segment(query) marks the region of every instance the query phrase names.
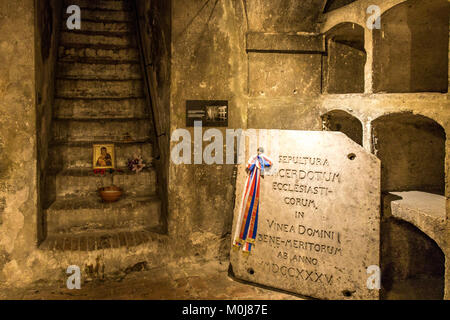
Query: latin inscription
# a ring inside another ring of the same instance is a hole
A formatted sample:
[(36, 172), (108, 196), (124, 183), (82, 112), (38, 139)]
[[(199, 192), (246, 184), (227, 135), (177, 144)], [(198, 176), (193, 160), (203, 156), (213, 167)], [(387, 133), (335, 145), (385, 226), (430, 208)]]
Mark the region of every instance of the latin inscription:
[[(367, 286), (367, 266), (379, 265), (380, 239), (380, 160), (340, 132), (277, 130), (258, 129), (253, 132), (259, 139), (257, 143), (245, 140), (245, 145), (263, 146), (274, 165), (264, 173), (264, 179), (260, 179), (260, 189), (258, 206), (257, 227), (250, 254), (232, 249), (230, 253), (230, 260), (235, 276), (240, 279), (321, 299), (379, 299), (379, 292)], [(238, 170), (234, 213), (233, 234), (237, 232), (237, 222), (241, 214), (246, 180), (248, 176), (243, 161)], [(252, 152), (247, 152), (244, 157), (249, 158)]]
[(278, 194), (278, 198), (280, 202), (280, 209), (283, 213), (280, 217), (286, 216), (305, 221), (305, 223), (294, 224), (267, 218), (263, 223), (265, 225), (260, 229), (256, 239), (256, 246), (266, 246), (277, 249), (275, 258), (281, 263), (261, 261), (266, 270), (274, 274), (284, 277), (288, 277), (304, 281), (310, 281), (329, 286), (332, 282), (333, 275), (324, 274), (313, 268), (318, 266), (330, 256), (342, 256), (344, 250), (341, 246), (341, 231), (329, 229), (315, 225), (309, 218), (319, 212), (321, 201), (333, 201), (330, 197), (341, 183), (343, 178), (340, 172), (333, 170), (329, 159), (310, 156), (280, 155), (278, 160), (280, 165), (277, 172), (272, 178), (270, 192)]

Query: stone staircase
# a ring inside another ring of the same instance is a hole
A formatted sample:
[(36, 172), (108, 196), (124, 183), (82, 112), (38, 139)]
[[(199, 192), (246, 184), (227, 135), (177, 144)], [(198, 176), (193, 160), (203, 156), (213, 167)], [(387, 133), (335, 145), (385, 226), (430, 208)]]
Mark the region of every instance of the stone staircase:
[[(161, 202), (157, 195), (157, 185), (156, 172), (152, 166), (138, 174), (130, 172), (126, 166), (127, 161), (134, 153), (141, 154), (148, 164), (152, 162), (152, 149), (151, 134), (152, 122), (145, 98), (138, 49), (131, 7), (125, 0), (65, 0), (65, 7), (75, 4), (81, 7), (81, 30), (68, 30), (64, 18), (60, 36), (57, 68), (54, 116), (52, 127), (53, 138), (49, 150), (49, 166), (48, 193), (54, 201), (45, 211), (47, 237), (40, 248), (56, 250), (93, 250), (111, 247), (136, 245), (151, 238), (145, 233), (159, 230), (161, 226)], [(116, 167), (122, 171), (103, 176), (95, 175), (92, 168), (92, 144), (115, 143)], [(117, 203), (102, 203), (97, 193), (98, 187), (113, 184), (124, 189), (124, 195)]]

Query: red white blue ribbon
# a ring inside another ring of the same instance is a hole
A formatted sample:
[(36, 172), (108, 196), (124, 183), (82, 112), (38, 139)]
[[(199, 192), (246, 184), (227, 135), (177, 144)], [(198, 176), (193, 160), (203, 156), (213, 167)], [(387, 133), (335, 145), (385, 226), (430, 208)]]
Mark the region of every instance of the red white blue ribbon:
[(272, 166), (273, 164), (272, 160), (268, 157), (262, 154), (250, 157), (247, 166), (249, 173), (243, 193), (239, 215), (236, 226), (233, 245), (238, 250), (242, 248), (244, 253), (250, 253), (255, 243), (257, 232), (259, 210), (260, 188), (260, 183), (261, 177), (264, 173), (264, 168)]

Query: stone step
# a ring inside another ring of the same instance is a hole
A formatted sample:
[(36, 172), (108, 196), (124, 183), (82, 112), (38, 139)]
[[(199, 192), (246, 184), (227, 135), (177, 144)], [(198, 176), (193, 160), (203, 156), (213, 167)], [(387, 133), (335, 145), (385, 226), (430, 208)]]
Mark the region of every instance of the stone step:
[(58, 79), (56, 82), (56, 97), (59, 98), (140, 98), (144, 96), (143, 85), (143, 81), (139, 80), (123, 80), (115, 81), (93, 80), (78, 80), (74, 79), (70, 80)]
[(105, 143), (109, 141), (122, 142), (144, 141), (150, 139), (151, 125), (152, 123), (150, 119), (110, 119), (94, 120), (88, 119), (78, 120), (54, 119), (52, 128), (54, 141), (55, 143), (76, 142), (81, 142), (102, 141)]
[[(58, 170), (84, 168), (88, 169), (93, 167), (93, 144), (99, 144), (102, 142), (90, 142), (88, 143), (84, 143), (64, 144), (54, 145), (49, 149), (50, 169)], [(115, 143), (115, 150), (116, 166), (121, 167), (127, 167), (128, 159), (133, 157), (134, 154), (141, 155), (148, 165), (151, 165), (153, 159), (152, 156), (152, 144), (148, 142), (134, 143)]]
[(116, 80), (120, 80), (141, 79), (141, 72), (139, 64), (121, 63), (116, 64), (106, 63), (92, 63), (70, 62), (58, 62), (58, 70), (57, 74), (58, 78), (88, 80), (100, 79), (105, 80), (115, 79)]
[(129, 99), (55, 99), (55, 110), (54, 117), (62, 119), (72, 119), (89, 118), (93, 119), (110, 118), (128, 118), (132, 117), (137, 118), (142, 118), (147, 117), (146, 99), (141, 98), (133, 98)]
[(99, 32), (77, 31), (61, 31), (60, 42), (63, 45), (73, 43), (87, 45), (107, 45), (130, 46), (136, 46), (135, 38), (134, 37), (134, 33), (124, 32)]
[(116, 0), (115, 1), (109, 0), (64, 0), (65, 9), (66, 8), (71, 5), (77, 5), (81, 8), (82, 19), (83, 17), (83, 9), (88, 8), (92, 10), (94, 9), (101, 10), (123, 11), (127, 11), (131, 10), (130, 4), (126, 1)]
[(94, 173), (92, 169), (68, 169), (57, 172), (50, 173), (50, 178), (49, 182), (53, 188), (57, 199), (64, 197), (77, 197), (92, 196), (96, 195), (99, 188), (105, 186), (115, 185), (119, 187), (123, 190), (125, 196), (152, 196), (156, 194), (156, 174), (153, 167), (149, 167), (139, 173), (132, 172), (127, 168), (121, 168), (122, 172), (116, 172), (113, 174), (107, 173), (103, 175)]
[(157, 197), (152, 196), (123, 197), (116, 202), (112, 203), (108, 203), (102, 202), (101, 198), (97, 195), (88, 197), (76, 198), (67, 197), (56, 200), (45, 213), (47, 225), (47, 232), (53, 234), (64, 233), (77, 234), (75, 233), (103, 230), (108, 230), (120, 228), (129, 230), (138, 229), (143, 227), (150, 228), (157, 228), (160, 224), (161, 202)]
[(167, 235), (162, 234), (161, 228), (147, 228), (143, 227), (133, 230), (123, 229), (119, 229), (100, 231), (94, 231), (82, 232), (74, 234), (69, 234), (65, 233), (61, 234), (48, 234), (47, 239), (38, 247), (42, 250), (59, 251), (72, 251), (81, 253), (98, 250), (105, 250), (122, 247), (132, 248), (143, 243), (154, 242), (160, 243), (167, 241)]
[(85, 8), (81, 8), (81, 23), (86, 20), (93, 21), (121, 22), (129, 22), (133, 21), (134, 16), (132, 12), (123, 10), (118, 11), (114, 10), (108, 10), (94, 9), (83, 7)]
[[(134, 24), (131, 22), (118, 22), (110, 21), (112, 22), (104, 21), (97, 21), (81, 20), (81, 31), (100, 32), (134, 32)], [(62, 31), (73, 31), (67, 28), (67, 21), (63, 19)]]
[(59, 46), (58, 59), (61, 62), (74, 62), (78, 61), (82, 62), (101, 63), (122, 63), (126, 62), (133, 63), (139, 63), (139, 53), (135, 46), (110, 46), (106, 45), (96, 46), (88, 46), (80, 44), (68, 43), (63, 46)]

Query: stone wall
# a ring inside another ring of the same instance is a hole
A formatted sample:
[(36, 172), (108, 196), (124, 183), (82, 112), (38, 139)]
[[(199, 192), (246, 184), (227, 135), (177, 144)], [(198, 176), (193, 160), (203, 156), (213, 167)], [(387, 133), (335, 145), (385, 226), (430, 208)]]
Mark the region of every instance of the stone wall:
[(36, 247), (37, 235), (36, 216), (38, 187), (37, 182), (36, 129), (35, 82), (34, 75), (35, 65), (34, 0), (21, 0), (17, 1), (0, 1), (0, 33), (2, 37), (0, 41), (0, 107), (0, 211), (0, 283), (7, 280), (12, 282), (20, 280), (19, 265), (25, 265), (29, 254)]
[[(229, 119), (228, 128), (234, 129), (255, 127), (262, 128), (321, 129), (321, 120), (315, 107), (321, 91), (321, 53), (324, 49), (323, 37), (309, 34), (317, 29), (316, 21), (322, 9), (322, 1), (310, 1), (306, 4), (290, 0), (281, 0), (268, 2), (259, 0), (243, 1), (234, 0), (205, 2), (189, 1), (176, 1), (172, 2), (172, 50), (171, 83), (171, 132), (179, 128), (186, 128), (186, 100), (229, 100)], [(181, 240), (179, 248), (185, 254), (199, 255), (205, 257), (224, 256), (228, 254), (234, 199), (234, 166), (229, 164), (217, 165), (194, 164), (190, 165), (175, 165), (171, 162), (169, 185), (169, 236)], [(301, 116), (304, 111), (317, 117)], [(193, 140), (193, 128), (188, 128)]]
[(381, 18), (381, 30), (374, 29), (374, 92), (446, 92), (448, 85), (447, 75), (444, 71), (448, 69), (448, 37), (449, 3), (444, 0), (438, 0), (422, 1), (412, 0), (389, 9)]
[[(425, 116), (439, 123), (446, 132), (450, 131), (448, 95), (439, 93), (380, 94), (322, 94), (321, 77), (325, 52), (324, 39), (317, 24), (325, 1), (313, 0), (305, 3), (293, 0), (264, 1), (260, 0), (225, 0), (221, 1), (171, 0), (170, 5), (163, 1), (139, 1), (151, 64), (149, 69), (156, 85), (159, 123), (160, 145), (168, 144), (171, 133), (180, 128), (188, 129), (194, 139), (194, 129), (186, 127), (186, 100), (229, 100), (229, 128), (260, 128), (306, 130), (322, 130), (322, 115), (334, 110), (344, 111), (362, 123), (362, 146), (375, 152), (372, 126), (374, 120), (386, 115), (406, 112)], [(207, 164), (176, 165), (169, 161), (169, 148), (161, 150), (165, 155), (168, 202), (168, 237), (164, 241), (150, 243), (149, 248), (112, 250), (89, 254), (87, 258), (62, 252), (45, 254), (36, 248), (36, 242), (44, 236), (38, 223), (40, 203), (38, 192), (45, 177), (49, 127), (51, 117), (53, 60), (55, 55), (55, 33), (60, 22), (55, 20), (59, 11), (56, 0), (40, 1), (21, 0), (14, 2), (0, 2), (0, 61), (0, 112), (0, 282), (19, 285), (29, 281), (53, 276), (45, 270), (61, 270), (70, 263), (106, 265), (106, 272), (113, 270), (105, 261), (120, 267), (143, 260), (161, 264), (160, 256), (198, 256), (203, 259), (226, 257), (229, 249), (235, 184), (234, 166), (229, 164)], [(449, 200), (450, 170), (449, 152), (450, 141), (445, 141), (445, 195)], [(324, 23), (344, 22), (370, 1), (349, 4), (353, 11), (338, 18), (334, 15)], [(404, 80), (400, 92), (409, 92), (411, 83), (409, 75), (402, 78), (391, 77), (394, 84)], [(346, 52), (341, 52), (334, 61), (342, 71), (347, 71), (339, 62)], [(442, 79), (438, 76), (436, 82), (419, 90), (440, 87)], [(432, 62), (431, 69), (440, 70), (446, 66)], [(447, 258), (446, 278), (450, 279), (450, 262)], [(448, 245), (441, 248), (449, 258), (450, 250)], [(344, 7), (329, 12), (333, 14), (342, 14)], [(447, 283), (447, 297), (450, 297), (450, 287)], [(447, 199), (447, 213), (450, 204)]]
[(327, 78), (327, 82), (324, 91), (331, 94), (346, 93), (360, 93), (364, 92), (364, 68), (366, 57), (364, 52), (348, 45), (332, 41), (328, 41)]
[[(247, 69), (245, 50), (245, 33), (246, 29), (245, 10), (241, 1), (228, 0), (207, 2), (174, 0), (172, 4), (172, 55), (170, 112), (171, 132), (180, 128), (186, 128), (186, 100), (227, 100), (229, 107), (229, 128), (243, 128), (246, 123), (246, 101), (243, 95), (246, 91)], [(199, 255), (205, 258), (227, 254), (229, 246), (227, 235), (231, 230), (234, 188), (233, 183), (233, 165), (221, 164), (215, 165), (197, 164), (187, 165), (170, 163), (169, 194), (169, 235), (175, 243), (175, 251), (184, 255)], [(193, 128), (187, 128), (194, 141)]]
[(171, 43), (171, 1), (136, 1), (139, 18), (139, 26), (142, 43), (142, 52), (145, 56), (145, 60), (149, 65), (145, 66), (148, 80), (152, 89), (152, 102), (154, 113), (154, 121), (156, 125), (155, 141), (158, 145), (158, 148), (155, 163), (158, 173), (158, 185), (160, 189), (160, 197), (162, 201), (163, 220), (167, 223), (168, 199), (168, 185), (170, 149), (169, 151), (170, 113)]
[(35, 72), (36, 78), (36, 116), (38, 179), (38, 186), (40, 191), (38, 195), (38, 241), (42, 241), (45, 237), (45, 233), (44, 220), (42, 216), (42, 209), (52, 202), (54, 195), (49, 193), (49, 189), (45, 184), (47, 179), (48, 167), (47, 163), (49, 146), (51, 135), (51, 126), (53, 114), (54, 95), (56, 67), (56, 60), (58, 52), (58, 36), (62, 19), (62, 5), (61, 1), (53, 0), (44, 0), (42, 1), (36, 1), (35, 13), (36, 25), (35, 33), (36, 53), (35, 62), (36, 68)]

